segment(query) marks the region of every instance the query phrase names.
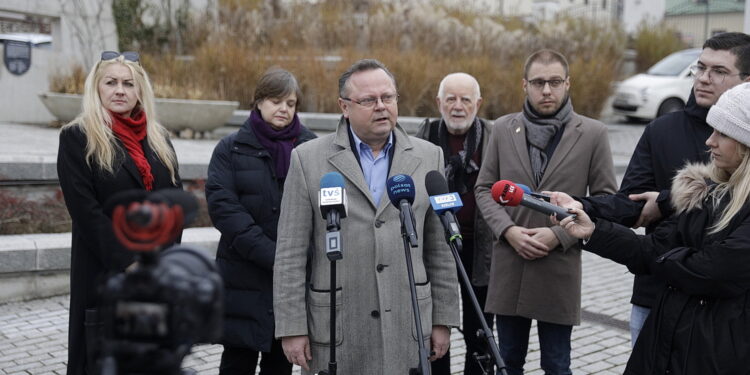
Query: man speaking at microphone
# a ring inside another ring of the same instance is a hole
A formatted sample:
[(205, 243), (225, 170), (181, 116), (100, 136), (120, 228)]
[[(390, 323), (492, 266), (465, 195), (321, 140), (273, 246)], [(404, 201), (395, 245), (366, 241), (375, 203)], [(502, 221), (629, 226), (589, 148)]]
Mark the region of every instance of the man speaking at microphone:
[[(319, 211), (319, 188), (321, 179), (327, 172), (338, 172), (344, 177), (348, 207), (347, 216), (340, 220), (342, 259), (337, 261), (336, 354), (339, 374), (405, 375), (419, 364), (418, 347), (398, 209), (391, 204), (386, 193), (387, 177), (402, 174), (411, 176), (416, 187), (424, 186), (425, 175), (432, 170), (442, 170), (443, 161), (442, 150), (426, 141), (411, 137), (397, 124), (398, 96), (395, 79), (383, 64), (375, 60), (359, 60), (339, 78), (339, 104), (343, 115), (335, 133), (317, 139), (293, 150), (281, 207), (274, 272), (274, 309), (277, 337), (281, 338), (284, 351), (290, 362), (302, 366), (304, 373), (317, 372), (327, 368), (330, 339), (330, 264), (325, 251), (326, 223)], [(430, 360), (441, 357), (449, 347), (450, 327), (458, 325), (458, 288), (454, 261), (444, 238), (440, 219), (432, 212), (426, 191), (418, 188), (412, 205), (419, 246), (411, 249), (418, 302), (426, 348), (434, 352)]]
[(537, 320), (541, 352), (541, 367), (547, 375), (570, 374), (570, 341), (572, 326), (580, 323), (581, 261), (578, 240), (569, 236), (558, 227), (552, 225), (546, 215), (524, 207), (503, 207), (493, 200), (490, 188), (499, 180), (504, 179), (527, 185), (534, 191), (557, 190), (583, 195), (610, 194), (617, 189), (606, 128), (601, 122), (576, 114), (573, 110), (569, 92), (571, 81), (567, 62), (564, 56), (552, 50), (542, 50), (534, 53), (527, 59), (524, 69), (523, 87), (526, 97), (522, 112), (506, 115), (496, 120), (477, 180), (475, 191), (477, 205), (495, 236), (485, 311), (496, 314), (500, 353), (505, 360), (509, 375), (522, 375), (526, 356), (532, 319)]

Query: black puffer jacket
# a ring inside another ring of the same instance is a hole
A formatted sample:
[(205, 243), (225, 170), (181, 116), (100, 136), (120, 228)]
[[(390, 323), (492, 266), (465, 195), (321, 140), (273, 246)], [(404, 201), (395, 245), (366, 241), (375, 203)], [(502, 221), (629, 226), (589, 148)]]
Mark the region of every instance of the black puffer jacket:
[(651, 274), (665, 284), (660, 292), (639, 336), (625, 371), (625, 375), (666, 374), (695, 375), (737, 375), (750, 373), (750, 203), (746, 203), (725, 229), (715, 234), (709, 234), (710, 228), (726, 206), (727, 199), (716, 207), (707, 195), (712, 187), (706, 184), (707, 168), (689, 167), (678, 175), (673, 191), (679, 206), (685, 207), (687, 211), (662, 222), (651, 235), (638, 236), (629, 229), (603, 220), (597, 221), (594, 234), (584, 248), (625, 265), (635, 274)]
[[(206, 186), (206, 194), (210, 216), (214, 225), (221, 233), (216, 262), (225, 284), (225, 322), (222, 344), (268, 352), (274, 337), (274, 320), (272, 306), (272, 276), (283, 182), (276, 178), (271, 156), (261, 145), (252, 130), (248, 119), (238, 132), (225, 137), (216, 146), (209, 165)], [(314, 134), (303, 126), (301, 134), (295, 142), (295, 146), (314, 138)]]
[[(674, 211), (670, 204), (669, 194), (673, 178), (677, 172), (688, 163), (704, 163), (709, 161), (708, 147), (704, 143), (713, 130), (705, 121), (709, 108), (698, 107), (692, 92), (684, 110), (667, 114), (656, 119), (646, 127), (631, 158), (617, 195), (588, 197), (581, 199), (587, 213), (592, 216), (606, 219), (627, 226), (635, 225), (644, 203), (631, 201), (627, 195), (653, 191), (660, 192), (657, 202), (665, 219)], [(650, 307), (654, 304), (657, 294), (665, 284), (651, 275), (635, 275), (631, 303), (642, 306)], [(645, 229), (650, 234), (660, 222), (655, 222)]]

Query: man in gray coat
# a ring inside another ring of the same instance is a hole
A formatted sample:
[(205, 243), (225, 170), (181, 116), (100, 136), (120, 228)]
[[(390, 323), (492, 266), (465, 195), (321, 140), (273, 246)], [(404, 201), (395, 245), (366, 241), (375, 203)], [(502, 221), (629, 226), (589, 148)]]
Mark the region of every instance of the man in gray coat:
[(445, 240), (439, 219), (432, 211), (424, 186), (426, 174), (432, 170), (442, 171), (443, 158), (441, 149), (425, 141), (411, 137), (397, 123), (397, 95), (395, 78), (381, 63), (375, 60), (361, 60), (348, 69), (339, 80), (339, 102), (343, 115), (336, 132), (307, 143), (293, 150), (281, 206), (274, 272), (274, 303), (276, 331), (288, 359), (308, 373), (326, 369), (329, 357), (330, 279), (330, 263), (325, 254), (326, 223), (318, 208), (319, 181), (327, 172), (339, 172), (345, 179), (349, 215), (341, 220), (343, 259), (337, 262), (337, 293), (335, 342), (339, 374), (404, 374), (418, 365), (418, 345), (407, 275), (399, 212), (390, 202), (385, 191), (386, 177), (404, 173), (414, 179), (416, 194), (412, 209), (420, 246), (411, 249), (423, 333), (428, 350), (434, 352), (430, 359), (437, 359), (447, 351), (450, 340), (450, 327), (458, 325), (458, 288), (454, 262)]
[(522, 112), (506, 115), (495, 121), (490, 141), (485, 153), (475, 190), (477, 205), (495, 235), (486, 305), (486, 311), (496, 314), (500, 351), (511, 375), (522, 375), (527, 351), (531, 319), (537, 320), (541, 352), (541, 366), (546, 374), (570, 374), (570, 341), (572, 326), (580, 323), (581, 261), (578, 240), (569, 236), (558, 226), (553, 226), (547, 216), (524, 207), (502, 207), (491, 197), (491, 188), (496, 181), (503, 179), (524, 184), (536, 191), (555, 190), (581, 195), (611, 194), (617, 189), (606, 127), (602, 123), (574, 113), (569, 96), (570, 79), (565, 56), (550, 50), (541, 50), (531, 55), (525, 64), (523, 84), (526, 100)]
[[(471, 282), (471, 287), (482, 309), (486, 300), (492, 242), (492, 233), (477, 209), (473, 191), (481, 162), (482, 154), (488, 142), (491, 122), (477, 117), (482, 100), (479, 82), (472, 76), (465, 73), (451, 73), (444, 77), (439, 86), (436, 101), (442, 118), (435, 120), (425, 119), (418, 130), (416, 136), (430, 141), (443, 149), (445, 160), (445, 174), (448, 181), (449, 191), (459, 193), (464, 206), (456, 213), (463, 238), (463, 246), (460, 257)], [(488, 349), (475, 333), (482, 328), (480, 318), (476, 313), (465, 285), (460, 282), (463, 313), (462, 318), (463, 337), (466, 344), (464, 375), (478, 375), (484, 373), (474, 354), (485, 355)], [(450, 374), (450, 352), (442, 358), (432, 363), (432, 375), (443, 375)], [(493, 314), (483, 314), (490, 328), (493, 324)]]

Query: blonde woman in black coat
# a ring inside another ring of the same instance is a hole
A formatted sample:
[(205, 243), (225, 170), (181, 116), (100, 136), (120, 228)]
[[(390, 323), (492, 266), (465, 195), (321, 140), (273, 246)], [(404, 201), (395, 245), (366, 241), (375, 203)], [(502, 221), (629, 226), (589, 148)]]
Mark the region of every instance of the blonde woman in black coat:
[(290, 72), (275, 68), (265, 73), (257, 84), (254, 97), (254, 109), (239, 131), (222, 139), (216, 147), (209, 165), (206, 192), (210, 216), (215, 226), (221, 233), (216, 262), (225, 284), (225, 310), (224, 333), (221, 342), (224, 346), (220, 367), (220, 374), (254, 374), (260, 356), (260, 375), (278, 375), (291, 374), (292, 366), (286, 359), (279, 341), (274, 339), (274, 320), (272, 300), (272, 284), (277, 232), (283, 186), (289, 166), (292, 147), (316, 137), (302, 125), (296, 113), (299, 104), (300, 90), (296, 79)]
[(168, 132), (154, 120), (154, 95), (148, 76), (139, 63), (138, 53), (105, 51), (86, 77), (83, 98), (83, 113), (61, 129), (57, 165), (57, 172), (67, 208), (72, 219), (71, 284), (68, 354), (68, 375), (96, 374), (94, 359), (100, 346), (98, 342), (102, 321), (99, 315), (101, 300), (99, 289), (111, 274), (121, 272), (134, 261), (133, 254), (122, 247), (113, 235), (111, 219), (102, 211), (108, 198), (119, 192), (132, 189), (154, 190), (181, 186), (175, 153), (168, 139)]
[(673, 183), (671, 198), (676, 214), (660, 224), (652, 234), (645, 236), (637, 235), (628, 228), (600, 219), (595, 222), (568, 197), (554, 192), (553, 199), (576, 214), (577, 218), (566, 218), (559, 223), (570, 234), (585, 241), (583, 248), (625, 265), (635, 274), (651, 274), (665, 281), (667, 285), (662, 291), (637, 340), (625, 371), (627, 375), (658, 374), (692, 375), (717, 374), (730, 375), (747, 374), (750, 365), (750, 236), (750, 83), (744, 83), (725, 92), (709, 111), (707, 122), (715, 130), (706, 142), (711, 154), (711, 164), (689, 165), (677, 174)]

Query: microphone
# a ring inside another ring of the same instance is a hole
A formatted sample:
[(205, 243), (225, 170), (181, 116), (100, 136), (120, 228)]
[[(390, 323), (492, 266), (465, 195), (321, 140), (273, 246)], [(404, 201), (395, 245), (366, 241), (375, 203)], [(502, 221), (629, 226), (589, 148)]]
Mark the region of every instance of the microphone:
[(462, 206), (462, 202), (458, 193), (448, 193), (448, 185), (444, 177), (437, 170), (433, 170), (427, 173), (425, 180), (426, 190), (429, 196), (430, 202), (434, 212), (439, 216), (445, 230), (447, 242), (454, 242), (459, 250), (462, 248), (460, 229), (456, 219), (455, 214)]
[(326, 254), (329, 260), (338, 260), (343, 258), (340, 231), (340, 218), (345, 218), (347, 215), (347, 201), (343, 176), (337, 172), (329, 172), (322, 177), (320, 182), (319, 201), (319, 205), (322, 217), (326, 220), (327, 224), (326, 243)]
[(394, 206), (399, 209), (402, 226), (402, 235), (407, 236), (411, 247), (418, 247), (418, 240), (415, 225), (415, 220), (411, 206), (415, 197), (415, 186), (412, 178), (407, 175), (400, 174), (390, 177), (386, 182), (386, 188), (389, 199)]
[(557, 219), (560, 220), (570, 216), (575, 216), (563, 208), (532, 197), (524, 192), (519, 186), (508, 180), (502, 180), (495, 183), (491, 189), (491, 193), (494, 200), (504, 206), (516, 206), (520, 205), (548, 215), (555, 214)]
[(541, 193), (533, 192), (528, 186), (523, 184), (517, 183), (516, 185), (521, 188), (524, 192), (525, 193), (535, 198), (550, 202), (551, 198), (550, 196)]

